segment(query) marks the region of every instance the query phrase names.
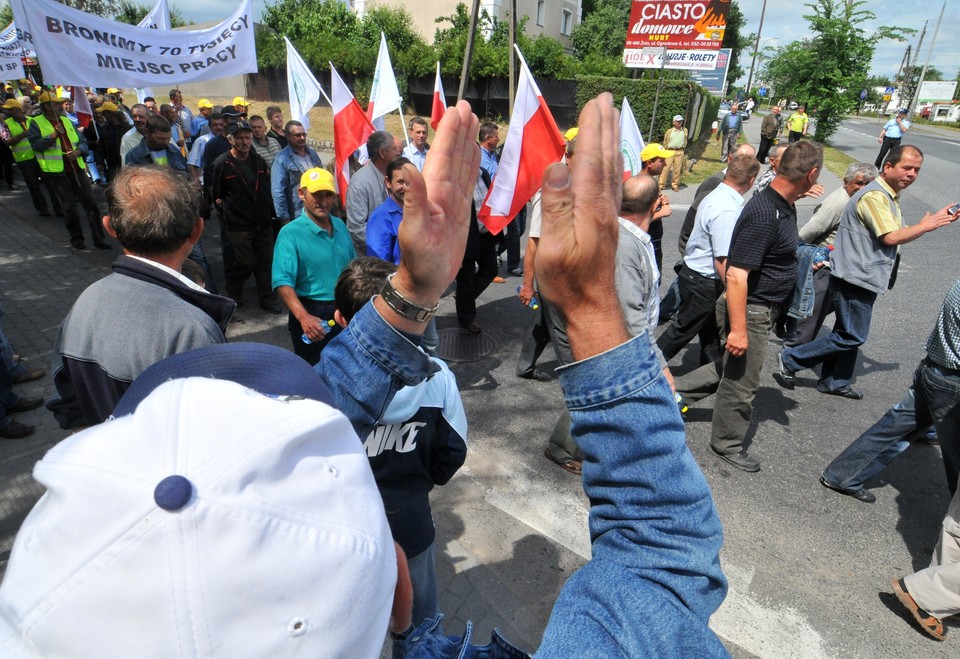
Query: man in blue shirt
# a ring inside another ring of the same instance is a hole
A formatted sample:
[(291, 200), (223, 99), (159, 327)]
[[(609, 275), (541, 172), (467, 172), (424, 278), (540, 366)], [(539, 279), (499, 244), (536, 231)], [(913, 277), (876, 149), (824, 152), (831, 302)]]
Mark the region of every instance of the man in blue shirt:
[(403, 164), (414, 164), (404, 156), (390, 162), (387, 166), (385, 181), (388, 196), (386, 200), (372, 212), (368, 221), (366, 236), (366, 256), (376, 256), (399, 266), (400, 260), (400, 251), (398, 239), (399, 226), (403, 216), (403, 202), (406, 185), (403, 172)]
[(339, 331), (338, 327), (327, 331), (335, 310), (334, 289), (340, 273), (356, 255), (351, 238), (342, 220), (329, 214), (336, 197), (333, 175), (324, 169), (310, 168), (302, 175), (297, 195), (303, 207), (298, 218), (281, 228), (275, 244), (272, 268), (272, 284), (277, 294), (289, 311), (288, 326), (294, 351), (311, 364), (316, 364), (324, 347)]
[(491, 180), (496, 176), (499, 164), (499, 159), (497, 153), (497, 148), (500, 142), (497, 125), (491, 122), (484, 122), (480, 127), (478, 138), (481, 156), (480, 167), (486, 171)]
[(907, 119), (908, 109), (900, 109), (895, 116), (886, 123), (877, 139), (882, 146), (875, 162), (875, 166), (879, 169), (882, 167), (883, 161), (889, 150), (899, 145), (901, 141), (903, 134), (909, 130), (911, 124)]
[(429, 147), (427, 143), (428, 129), (428, 124), (422, 117), (416, 116), (409, 121), (408, 128), (410, 136), (410, 141), (403, 151), (402, 155), (407, 158), (422, 172), (425, 162)]

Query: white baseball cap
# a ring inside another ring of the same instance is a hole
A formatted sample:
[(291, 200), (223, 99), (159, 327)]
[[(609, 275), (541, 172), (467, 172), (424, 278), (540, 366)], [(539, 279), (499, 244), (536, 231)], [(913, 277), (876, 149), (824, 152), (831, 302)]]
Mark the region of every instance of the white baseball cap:
[(676, 115), (673, 117), (673, 121), (680, 121), (680, 122), (684, 121), (684, 119), (682, 115)]
[(212, 346), (156, 363), (129, 389), (112, 419), (60, 442), (35, 467), (34, 476), (47, 490), (20, 529), (0, 592), (0, 656), (253, 657), (377, 656), (385, 638), (397, 576), (397, 557), (382, 503), (362, 446), (347, 418), (320, 399), (325, 388), (307, 364), (286, 350), (249, 343)]

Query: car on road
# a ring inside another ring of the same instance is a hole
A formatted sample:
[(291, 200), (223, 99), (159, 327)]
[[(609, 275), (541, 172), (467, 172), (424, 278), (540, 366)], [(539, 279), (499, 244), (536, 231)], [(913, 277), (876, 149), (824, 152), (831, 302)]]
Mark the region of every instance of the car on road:
[(717, 117), (717, 121), (722, 121), (730, 112), (732, 104), (729, 101), (725, 101), (720, 104), (719, 111)]

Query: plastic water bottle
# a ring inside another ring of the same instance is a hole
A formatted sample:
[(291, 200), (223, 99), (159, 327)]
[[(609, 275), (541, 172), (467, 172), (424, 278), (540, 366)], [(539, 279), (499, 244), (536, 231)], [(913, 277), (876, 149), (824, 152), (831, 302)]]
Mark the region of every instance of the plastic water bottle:
[[(323, 327), (334, 327), (337, 323), (332, 319), (330, 320), (320, 320), (320, 325)], [(314, 343), (314, 342), (306, 333), (302, 333), (301, 339), (304, 343), (308, 345)]]
[[(534, 310), (538, 310), (540, 306), (538, 300), (535, 296), (531, 296), (530, 304), (529, 306)], [(518, 286), (516, 291), (519, 295), (521, 287)]]
[(813, 262), (814, 263), (828, 262), (830, 258), (830, 254), (834, 248), (832, 244), (827, 246), (818, 246), (815, 251)]
[(682, 416), (688, 412), (688, 407), (681, 395), (678, 392), (674, 392), (675, 398), (675, 402), (677, 403), (679, 410)]

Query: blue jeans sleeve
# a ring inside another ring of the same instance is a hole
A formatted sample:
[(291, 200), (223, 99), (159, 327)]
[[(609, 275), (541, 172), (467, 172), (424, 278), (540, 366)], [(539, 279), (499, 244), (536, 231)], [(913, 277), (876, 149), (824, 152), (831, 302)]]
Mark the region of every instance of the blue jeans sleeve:
[(396, 330), (381, 317), (372, 302), (368, 302), (355, 316), (347, 327), (324, 348), (320, 362), (314, 367), (330, 390), (338, 407), (351, 422), (359, 436), (363, 437), (382, 416), (400, 387), (419, 384), (440, 368), (407, 337)]
[(630, 341), (607, 352), (557, 370), (572, 419), (572, 433), (586, 456), (583, 465), (584, 490), (592, 502), (589, 521), (593, 558), (565, 584), (554, 608), (538, 656), (575, 656), (578, 648), (603, 648), (604, 656), (724, 656), (726, 651), (706, 625), (726, 595), (726, 581), (718, 563), (723, 531), (706, 480), (687, 448), (682, 420), (646, 332)]

